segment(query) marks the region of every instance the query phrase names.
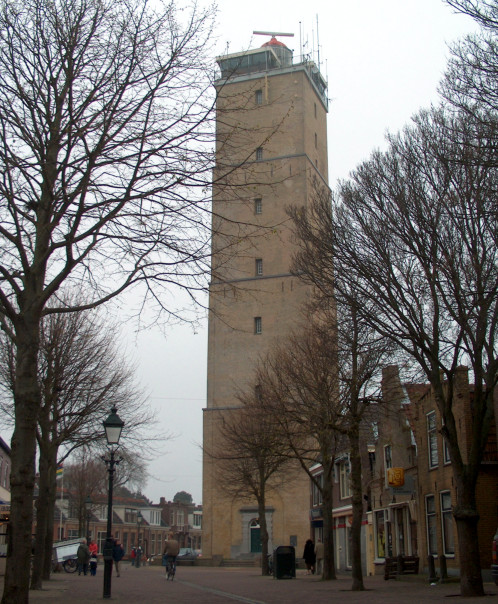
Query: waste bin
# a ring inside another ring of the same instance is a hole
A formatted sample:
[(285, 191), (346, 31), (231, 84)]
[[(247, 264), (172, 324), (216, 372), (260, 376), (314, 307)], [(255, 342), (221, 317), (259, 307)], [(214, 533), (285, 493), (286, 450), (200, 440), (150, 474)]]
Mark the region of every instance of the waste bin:
[(273, 577), (277, 579), (290, 579), (296, 577), (295, 548), (292, 546), (278, 546), (273, 553)]

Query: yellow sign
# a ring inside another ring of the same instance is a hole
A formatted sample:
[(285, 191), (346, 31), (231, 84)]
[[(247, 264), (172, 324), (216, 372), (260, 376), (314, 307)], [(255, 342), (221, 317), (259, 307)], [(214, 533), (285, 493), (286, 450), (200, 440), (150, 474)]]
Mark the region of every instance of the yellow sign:
[(399, 487), (403, 486), (405, 482), (404, 473), (404, 468), (389, 468), (387, 478), (388, 476), (388, 487)]

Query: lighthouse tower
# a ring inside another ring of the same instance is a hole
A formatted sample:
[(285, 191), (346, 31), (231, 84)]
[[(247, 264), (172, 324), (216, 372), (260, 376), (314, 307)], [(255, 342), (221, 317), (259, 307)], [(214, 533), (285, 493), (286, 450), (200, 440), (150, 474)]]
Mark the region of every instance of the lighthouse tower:
[[(293, 61), (293, 52), (275, 34), (259, 48), (216, 58), (221, 73), (217, 82), (217, 150), (213, 184), (213, 226), (208, 353), (207, 407), (204, 411), (204, 450), (213, 450), (218, 441), (217, 428), (224, 415), (241, 406), (235, 393), (255, 386), (254, 364), (279, 339), (289, 333), (299, 320), (300, 310), (308, 295), (308, 288), (289, 272), (295, 246), (286, 209), (289, 205), (306, 205), (311, 198), (314, 183), (327, 184), (327, 87), (317, 65), (311, 60)], [(203, 556), (231, 558), (257, 556), (260, 549), (257, 504), (251, 499), (237, 501), (224, 494), (217, 486), (217, 461), (204, 454), (203, 468)], [(271, 546), (293, 544), (300, 548), (309, 536), (310, 485), (307, 476), (301, 471), (276, 492), (268, 493), (266, 516)]]

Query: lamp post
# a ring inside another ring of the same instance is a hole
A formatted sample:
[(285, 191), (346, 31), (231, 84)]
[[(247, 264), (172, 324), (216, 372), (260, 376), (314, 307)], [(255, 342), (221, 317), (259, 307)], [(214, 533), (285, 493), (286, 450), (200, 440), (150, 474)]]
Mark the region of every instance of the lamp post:
[(116, 407), (111, 408), (111, 413), (103, 423), (105, 433), (110, 455), (108, 460), (105, 456), (103, 459), (106, 464), (109, 473), (108, 494), (107, 527), (106, 541), (103, 552), (104, 562), (104, 575), (103, 598), (108, 600), (111, 596), (111, 589), (113, 540), (112, 539), (112, 512), (114, 468), (121, 460), (121, 458), (115, 459), (115, 449), (118, 445), (124, 423), (119, 417), (116, 412)]
[(137, 546), (136, 567), (140, 567), (141, 558), (142, 552), (140, 542), (140, 527), (143, 520), (143, 517), (139, 509), (137, 516)]
[(93, 503), (91, 497), (88, 495), (86, 498), (84, 503), (86, 512), (86, 536), (88, 544), (90, 540), (90, 532), (89, 527), (91, 512), (91, 507)]

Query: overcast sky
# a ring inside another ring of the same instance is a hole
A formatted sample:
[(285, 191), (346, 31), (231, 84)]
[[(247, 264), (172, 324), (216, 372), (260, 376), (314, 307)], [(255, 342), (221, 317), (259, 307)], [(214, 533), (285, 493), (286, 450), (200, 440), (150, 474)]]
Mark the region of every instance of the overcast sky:
[[(395, 132), (402, 128), (419, 109), (438, 102), (437, 87), (448, 57), (448, 44), (476, 28), (468, 17), (456, 14), (440, 0), (318, 0), (309, 2), (254, 0), (244, 3), (233, 0), (219, 0), (218, 54), (230, 53), (261, 46), (269, 37), (251, 35), (253, 30), (295, 33), (293, 38), (280, 38), (298, 56), (302, 44), (310, 53), (314, 48), (317, 61), (317, 38), (319, 42), (321, 70), (328, 81), (329, 109), (328, 128), (329, 181), (332, 187), (338, 178), (345, 178), (356, 165), (367, 158), (374, 148), (384, 148), (384, 136), (387, 131)], [(206, 404), (207, 329), (205, 325), (196, 335), (188, 327), (169, 330), (166, 337), (157, 329), (141, 333), (128, 344), (139, 364), (138, 377), (151, 395), (151, 404), (157, 409), (162, 428), (178, 436), (165, 444), (165, 453), (149, 466), (152, 476), (143, 492), (156, 503), (161, 495), (170, 500), (181, 489), (191, 493), (196, 504), (202, 502), (202, 455), (199, 446), (202, 441), (202, 409)]]

